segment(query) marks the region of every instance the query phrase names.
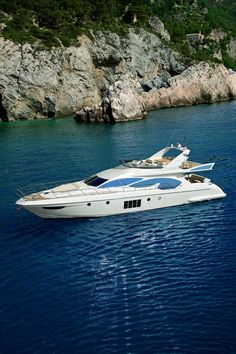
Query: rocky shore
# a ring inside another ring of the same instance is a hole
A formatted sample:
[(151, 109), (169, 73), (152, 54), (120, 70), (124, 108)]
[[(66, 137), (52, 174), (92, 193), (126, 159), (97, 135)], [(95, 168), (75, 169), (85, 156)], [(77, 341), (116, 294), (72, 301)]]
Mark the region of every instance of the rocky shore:
[(141, 119), (148, 110), (166, 107), (215, 102), (236, 97), (236, 73), (227, 69), (221, 64), (211, 64), (203, 62), (186, 66), (180, 54), (169, 47), (168, 42), (169, 37), (164, 27), (159, 24), (156, 34), (148, 32), (142, 29), (137, 30), (132, 29), (124, 36), (108, 32), (99, 32), (95, 35), (91, 32), (90, 36), (81, 36), (73, 47), (61, 47), (48, 50), (39, 50), (29, 44), (22, 45), (11, 42), (0, 37), (0, 51), (1, 55), (0, 70), (0, 118), (4, 121), (20, 119), (36, 119), (67, 115), (76, 115), (77, 121), (119, 121)]

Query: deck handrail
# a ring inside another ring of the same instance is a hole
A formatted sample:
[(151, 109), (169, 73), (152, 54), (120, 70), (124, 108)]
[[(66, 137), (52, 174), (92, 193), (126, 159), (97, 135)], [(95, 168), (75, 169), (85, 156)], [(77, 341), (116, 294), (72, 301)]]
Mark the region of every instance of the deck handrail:
[(43, 182), (38, 182), (34, 184), (30, 184), (18, 187), (15, 192), (18, 196), (22, 197), (26, 195), (34, 193), (38, 193), (44, 190), (52, 189), (58, 186), (59, 185), (78, 182), (78, 181), (73, 182), (71, 179), (69, 180), (57, 180), (53, 182), (49, 181)]
[[(51, 192), (50, 193), (51, 197), (52, 195), (56, 198), (71, 197), (77, 197), (79, 193), (72, 193), (75, 192), (79, 192), (85, 196), (94, 195), (99, 195), (112, 193), (125, 192), (132, 192), (138, 190), (151, 190), (156, 189), (156, 185), (152, 185), (154, 186), (138, 187), (139, 188), (131, 187), (119, 187), (114, 189), (110, 188), (98, 189), (100, 188), (91, 188), (83, 189), (79, 188), (71, 191)], [(40, 194), (41, 191), (50, 189), (50, 188), (42, 183), (37, 184), (38, 187), (40, 185), (46, 187), (40, 190), (34, 186), (29, 186), (21, 187), (16, 190), (16, 194), (20, 197), (22, 198), (28, 195), (35, 194)], [(45, 199), (50, 199), (52, 198), (47, 198), (45, 195)]]

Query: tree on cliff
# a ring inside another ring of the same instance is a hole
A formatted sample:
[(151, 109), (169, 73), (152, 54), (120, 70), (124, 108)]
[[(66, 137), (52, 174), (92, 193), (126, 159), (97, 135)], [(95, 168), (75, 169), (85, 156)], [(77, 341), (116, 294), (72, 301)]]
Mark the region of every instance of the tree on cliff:
[(231, 36), (236, 36), (236, 2), (228, 0), (113, 0), (94, 0), (93, 2), (85, 0), (0, 0), (0, 22), (4, 22), (7, 26), (2, 30), (2, 35), (12, 40), (20, 42), (33, 41), (40, 38), (43, 43), (50, 45), (61, 45), (59, 44), (69, 45), (80, 33), (85, 32), (91, 29), (105, 29), (119, 31), (123, 30), (128, 25), (143, 26), (148, 28), (148, 20), (150, 16), (157, 15), (165, 24), (171, 35), (171, 39), (177, 44), (184, 40), (187, 33), (196, 32), (200, 31), (204, 34), (208, 34), (212, 28), (220, 28), (226, 32), (230, 32)]

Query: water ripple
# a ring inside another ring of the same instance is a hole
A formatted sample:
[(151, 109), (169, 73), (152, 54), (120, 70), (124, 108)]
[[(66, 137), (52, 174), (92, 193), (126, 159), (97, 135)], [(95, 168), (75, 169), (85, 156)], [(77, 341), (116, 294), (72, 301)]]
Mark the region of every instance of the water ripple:
[[(1, 264), (0, 281), (0, 323), (1, 353), (8, 353), (136, 353), (187, 353), (236, 353), (235, 328), (236, 260), (235, 175), (235, 102), (217, 105), (159, 111), (151, 113), (148, 120), (109, 127), (77, 125), (72, 121), (37, 122), (37, 130), (31, 123), (13, 124), (9, 129), (3, 128), (2, 137), (8, 158), (0, 151), (2, 166), (2, 183), (0, 187), (0, 260)], [(188, 128), (187, 144), (191, 146), (196, 160), (201, 160), (204, 155), (211, 161), (217, 161), (213, 178), (227, 193), (225, 200), (97, 219), (73, 220), (42, 220), (23, 212), (16, 212), (13, 207), (15, 199), (13, 192), (21, 181), (31, 181), (82, 177), (108, 167), (117, 159), (139, 156), (141, 144), (147, 155), (155, 151), (157, 142), (161, 146), (166, 144), (165, 137), (169, 135), (170, 123), (180, 141)], [(143, 131), (149, 136), (144, 148), (143, 144)], [(88, 165), (88, 158), (93, 155), (93, 163)], [(198, 119), (188, 119), (194, 114)], [(58, 151), (64, 151), (63, 157)]]

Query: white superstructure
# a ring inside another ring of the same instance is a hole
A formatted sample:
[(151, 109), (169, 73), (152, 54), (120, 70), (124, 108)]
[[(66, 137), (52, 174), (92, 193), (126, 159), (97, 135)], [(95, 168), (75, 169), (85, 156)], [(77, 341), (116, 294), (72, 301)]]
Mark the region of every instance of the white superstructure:
[(124, 161), (116, 167), (102, 171), (93, 176), (87, 178), (83, 180), (60, 185), (56, 187), (33, 193), (26, 195), (21, 194), (22, 197), (16, 202), (17, 205), (43, 218), (63, 218), (86, 217), (96, 217), (148, 210), (203, 201), (225, 197), (226, 195), (218, 186), (212, 183), (210, 179), (197, 175), (196, 172), (211, 170), (215, 163), (200, 164), (195, 162), (188, 161), (190, 150), (178, 144), (175, 146), (172, 145), (159, 151), (147, 159), (139, 160)]

